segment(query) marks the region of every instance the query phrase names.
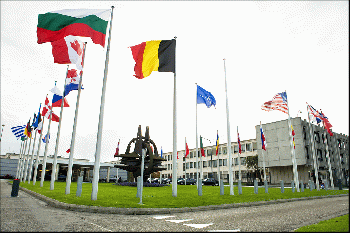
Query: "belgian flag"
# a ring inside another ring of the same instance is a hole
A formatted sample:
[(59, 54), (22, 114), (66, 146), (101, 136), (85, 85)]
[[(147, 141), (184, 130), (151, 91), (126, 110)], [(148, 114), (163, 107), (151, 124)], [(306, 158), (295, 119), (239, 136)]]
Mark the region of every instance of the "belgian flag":
[(130, 47), (132, 52), (133, 57), (136, 63), (134, 68), (135, 74), (134, 76), (139, 79), (142, 79), (150, 75), (153, 71), (164, 72), (171, 72), (175, 73), (175, 56), (176, 40), (175, 39), (171, 40), (156, 40), (143, 42), (140, 44)]

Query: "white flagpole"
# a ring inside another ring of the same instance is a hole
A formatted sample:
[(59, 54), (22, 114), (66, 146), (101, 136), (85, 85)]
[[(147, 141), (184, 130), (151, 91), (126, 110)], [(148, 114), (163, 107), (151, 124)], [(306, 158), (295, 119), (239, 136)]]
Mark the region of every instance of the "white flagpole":
[[(35, 134), (34, 139), (32, 152), (30, 164), (28, 180), (28, 183), (29, 185), (32, 177), (33, 164), (34, 160), (34, 153), (36, 138), (37, 134), (37, 130), (35, 130)], [(34, 118), (33, 120), (35, 120)]]
[[(176, 99), (176, 48), (175, 50), (175, 63), (174, 82), (174, 94), (173, 101), (174, 99), (173, 108), (173, 170), (172, 189), (172, 195), (173, 197), (177, 197), (177, 153), (177, 122)], [(175, 35), (175, 41), (177, 37)]]
[[(72, 136), (71, 141), (70, 149), (68, 166), (68, 170), (66, 178), (66, 185), (65, 194), (70, 194), (70, 189), (72, 177), (72, 169), (73, 165), (74, 149), (75, 142), (76, 130), (78, 114), (79, 104), (81, 89), (82, 82), (83, 70), (82, 69), (79, 82), (77, 98), (75, 114), (73, 128)], [(84, 67), (85, 54), (86, 46), (86, 42), (84, 43), (83, 54), (82, 63), (82, 67)], [(109, 179), (109, 177), (106, 178)]]
[[(242, 177), (241, 176), (241, 166), (240, 153), (238, 153), (238, 157), (239, 169), (239, 178), (240, 182)], [(238, 135), (238, 125), (237, 127), (237, 137)]]
[(24, 141), (21, 141), (20, 153), (19, 154), (17, 168), (16, 172), (16, 176), (17, 180), (19, 176), (19, 171), (20, 167), (21, 157), (22, 151), (24, 147)]
[(19, 178), (22, 183), (23, 177), (24, 168), (25, 158), (25, 153), (27, 146), (28, 138), (25, 139), (25, 143), (24, 150), (22, 152), (22, 156), (20, 168), (19, 177)]
[(97, 200), (98, 187), (99, 175), (100, 162), (100, 158), (102, 139), (102, 130), (103, 126), (104, 108), (105, 98), (106, 86), (108, 69), (109, 55), (111, 36), (113, 13), (114, 6), (112, 6), (109, 33), (108, 43), (107, 47), (105, 63), (105, 67), (104, 74), (102, 91), (101, 100), (100, 111), (98, 129), (96, 146), (95, 159), (93, 174), (92, 187), (91, 200)]
[(42, 126), (42, 128), (39, 139), (39, 143), (38, 146), (36, 159), (34, 172), (33, 179), (33, 185), (35, 185), (36, 181), (37, 172), (39, 161), (39, 156), (40, 148), (42, 140), (43, 129), (44, 125), (44, 121), (45, 117), (43, 117)]
[(223, 59), (224, 61), (225, 82), (226, 103), (226, 107), (227, 123), (227, 136), (228, 140), (227, 145), (227, 149), (229, 156), (229, 160), (228, 164), (229, 168), (229, 179), (230, 191), (230, 195), (234, 195), (233, 184), (232, 164), (231, 147), (230, 129), (229, 114), (228, 100), (227, 93), (227, 88), (226, 75), (226, 71), (225, 60), (227, 59)]
[(54, 190), (54, 184), (56, 175), (57, 159), (58, 150), (60, 135), (61, 124), (63, 113), (64, 106), (65, 90), (66, 83), (66, 78), (68, 74), (69, 65), (67, 65), (67, 70), (66, 75), (64, 79), (64, 83), (62, 99), (61, 106), (60, 116), (58, 128), (56, 140), (55, 150), (53, 163), (52, 165), (52, 169), (50, 186), (50, 190)]
[[(324, 134), (323, 134), (325, 139), (326, 149), (326, 156), (328, 164), (328, 170), (330, 175), (330, 179), (331, 185), (332, 190), (334, 190), (334, 186), (333, 177), (331, 165), (329, 152), (328, 148), (327, 137), (327, 131), (326, 131), (324, 122), (322, 120), (324, 130)], [(321, 112), (322, 114), (322, 111)]]
[[(262, 151), (263, 161), (263, 165), (264, 177), (264, 181), (266, 181), (266, 174), (265, 161), (264, 154), (263, 150), (264, 152), (263, 148), (261, 151)], [(262, 130), (261, 120), (260, 122), (260, 127)], [(261, 135), (261, 132), (260, 133)], [(266, 138), (265, 139), (266, 141)]]
[(185, 170), (184, 168), (185, 172), (185, 186), (186, 184), (186, 177), (187, 179), (186, 172), (186, 152), (187, 148), (186, 150), (187, 146), (186, 148), (187, 143), (186, 140), (186, 136), (185, 139), (185, 149), (184, 158)]
[[(50, 110), (49, 108), (48, 111), (50, 111), (49, 121), (48, 128), (46, 136), (45, 149), (43, 161), (42, 166), (41, 179), (40, 183), (40, 187), (43, 187), (43, 184), (45, 176), (46, 170), (47, 160), (48, 146), (50, 139), (49, 140), (50, 134), (50, 128), (52, 119), (52, 115), (53, 111), (52, 110), (52, 105)], [(48, 106), (47, 106), (48, 108), (50, 107)]]
[(311, 145), (313, 161), (314, 173), (316, 181), (316, 188), (318, 192), (320, 189), (318, 175), (318, 167), (316, 155), (315, 151), (314, 138), (314, 131), (313, 126), (310, 122), (310, 117), (309, 113), (308, 104), (307, 105), (307, 109), (309, 125), (310, 133)]
[(32, 139), (31, 135), (32, 137), (32, 132), (30, 135), (30, 140), (27, 154), (26, 159), (25, 169), (24, 173), (24, 177), (23, 182), (25, 182), (27, 178), (28, 172), (29, 160), (29, 156), (31, 144)]
[(197, 125), (197, 108), (198, 102), (197, 104), (198, 92), (198, 87), (197, 83), (195, 83), (196, 85), (196, 169), (197, 189), (198, 189), (199, 178), (199, 174), (198, 167), (199, 166), (198, 161), (198, 140)]
[[(289, 111), (288, 97), (287, 99), (288, 116), (289, 134), (290, 138), (290, 142), (292, 158), (293, 167), (294, 181), (295, 185), (297, 189), (297, 192), (300, 192), (299, 185), (298, 175), (297, 166), (295, 155), (295, 151), (293, 141), (292, 131), (291, 126), (291, 121)], [(286, 91), (285, 92), (286, 94)]]
[[(221, 183), (220, 178), (221, 180), (220, 171), (220, 164), (219, 160), (220, 162), (219, 155), (219, 144), (217, 145), (218, 147), (218, 152), (217, 157), (218, 155), (218, 161), (217, 159), (218, 163), (217, 161), (218, 172), (218, 176), (219, 186)], [(217, 131), (217, 136), (218, 134), (218, 129)], [(218, 144), (217, 140), (216, 141)]]

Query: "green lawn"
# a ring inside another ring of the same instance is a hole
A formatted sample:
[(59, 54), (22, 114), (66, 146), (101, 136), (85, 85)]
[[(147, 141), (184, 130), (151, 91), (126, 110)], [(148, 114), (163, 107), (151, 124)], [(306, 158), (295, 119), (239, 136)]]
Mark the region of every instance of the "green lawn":
[(294, 231), (295, 232), (349, 232), (349, 214), (342, 216), (328, 220), (319, 222), (318, 224), (315, 224), (307, 226), (302, 227)]
[(196, 185), (177, 185), (177, 197), (172, 197), (172, 189), (171, 185), (162, 187), (144, 187), (142, 202), (145, 205), (139, 205), (139, 198), (136, 197), (137, 187), (122, 186), (114, 185), (111, 183), (99, 183), (98, 188), (98, 196), (96, 201), (91, 200), (92, 183), (83, 183), (81, 197), (76, 196), (77, 183), (72, 181), (71, 188), (71, 193), (67, 195), (65, 193), (66, 182), (55, 182), (54, 190), (50, 190), (50, 181), (45, 181), (43, 187), (40, 187), (40, 182), (36, 182), (36, 185), (21, 182), (20, 186), (61, 202), (82, 205), (127, 208), (171, 208), (192, 207), (214, 205), (248, 202), (266, 201), (280, 199), (287, 199), (314, 196), (320, 196), (342, 194), (349, 194), (349, 190), (321, 190), (319, 191), (315, 190), (311, 191), (307, 189), (303, 192), (294, 192), (289, 188), (285, 188), (285, 192), (281, 193), (280, 188), (269, 188), (269, 192), (267, 195), (263, 187), (258, 189), (258, 194), (254, 194), (254, 187), (242, 187), (243, 195), (238, 195), (238, 188), (234, 187), (234, 195), (229, 195), (229, 186), (224, 187), (224, 195), (220, 195), (220, 188), (217, 186), (203, 186), (202, 196), (198, 196)]

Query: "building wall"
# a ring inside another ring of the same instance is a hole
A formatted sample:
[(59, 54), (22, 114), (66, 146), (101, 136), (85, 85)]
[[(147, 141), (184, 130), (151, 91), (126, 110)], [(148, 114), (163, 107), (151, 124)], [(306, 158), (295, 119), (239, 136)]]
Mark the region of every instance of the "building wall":
[[(117, 177), (117, 174), (123, 181), (126, 180), (127, 180), (127, 171), (117, 168), (113, 167), (111, 168), (110, 169), (110, 178), (113, 177)], [(100, 168), (99, 173), (100, 180), (101, 179), (107, 177), (107, 168)], [(93, 173), (91, 170), (91, 180), (92, 178)]]
[[(295, 143), (295, 155), (298, 167), (298, 178), (304, 182), (312, 179), (311, 175), (314, 171), (313, 152), (312, 150), (311, 137), (314, 137), (314, 145), (317, 164), (320, 176), (324, 179), (329, 179), (330, 175), (328, 171), (328, 156), (330, 160), (333, 179), (334, 184), (338, 178), (342, 178), (343, 185), (346, 183), (346, 179), (349, 175), (349, 136), (333, 132), (334, 136), (330, 136), (322, 127), (314, 124), (309, 125), (308, 121), (303, 120), (299, 117), (290, 119), (295, 133), (294, 139)], [(261, 144), (260, 125), (256, 125), (256, 134), (259, 158), (258, 163), (259, 168), (263, 166), (263, 158), (265, 158), (265, 163), (271, 174), (271, 183), (278, 184), (282, 179), (286, 182), (290, 181), (293, 176), (292, 167), (292, 161), (291, 146), (288, 128), (288, 120), (281, 121), (264, 124), (262, 126), (265, 136), (267, 144), (266, 152), (261, 149)], [(313, 133), (310, 136), (310, 126)], [(328, 155), (327, 152), (327, 144), (328, 146)]]
[[(228, 162), (227, 143), (219, 145), (219, 152), (217, 157), (216, 154), (216, 145), (208, 146), (203, 148), (205, 152), (205, 157), (202, 157), (203, 166), (203, 178), (213, 177), (218, 179), (218, 164), (222, 164), (219, 166), (220, 172), (220, 178), (224, 180), (224, 182), (228, 182), (228, 169), (229, 171)], [(178, 152), (177, 167), (178, 165), (177, 174), (177, 178), (184, 177), (186, 172), (186, 178), (197, 178), (196, 157), (196, 148), (190, 150), (190, 155), (184, 160), (185, 151), (183, 150)], [(249, 140), (241, 141), (242, 148), (242, 152), (240, 155), (241, 162), (241, 166), (242, 182), (246, 182), (248, 169), (245, 165), (245, 157), (257, 155), (256, 144), (256, 139), (251, 139)], [(233, 172), (237, 173), (234, 177), (234, 182), (238, 182), (238, 173), (239, 169), (238, 160), (238, 146), (237, 142), (231, 142), (231, 149), (232, 159), (231, 163), (233, 164), (232, 169)], [(168, 170), (162, 171), (162, 176), (167, 178), (172, 177), (172, 153), (170, 152), (168, 153), (164, 153), (164, 158), (168, 161), (162, 162), (162, 166)], [(198, 164), (201, 165), (200, 159), (201, 159), (199, 155), (198, 160)], [(197, 172), (200, 174), (200, 165)], [(200, 148), (198, 148), (198, 152), (200, 155)], [(186, 169), (184, 169), (184, 165), (186, 162)]]

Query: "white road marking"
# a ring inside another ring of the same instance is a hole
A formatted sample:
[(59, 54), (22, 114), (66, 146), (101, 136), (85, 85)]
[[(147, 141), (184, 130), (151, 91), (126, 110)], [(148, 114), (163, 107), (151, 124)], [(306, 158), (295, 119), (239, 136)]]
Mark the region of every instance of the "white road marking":
[(162, 219), (172, 217), (176, 217), (174, 216), (155, 216), (152, 218), (158, 219)]
[(207, 232), (239, 232), (240, 230), (241, 229), (237, 229), (233, 230), (210, 230)]
[(167, 221), (172, 222), (179, 223), (192, 220), (194, 219), (185, 219), (183, 220), (164, 220)]
[(184, 225), (196, 228), (203, 228), (214, 224), (212, 223), (208, 223), (210, 224), (184, 224)]
[(89, 223), (96, 226), (102, 229), (112, 232), (112, 230), (107, 229), (103, 227), (93, 223)]

